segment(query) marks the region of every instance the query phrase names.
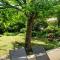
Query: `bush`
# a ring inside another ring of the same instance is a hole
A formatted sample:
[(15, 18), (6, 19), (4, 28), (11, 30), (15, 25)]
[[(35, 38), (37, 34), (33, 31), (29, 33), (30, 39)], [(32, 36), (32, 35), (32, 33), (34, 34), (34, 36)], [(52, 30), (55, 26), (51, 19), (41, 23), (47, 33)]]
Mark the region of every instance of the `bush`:
[(32, 36), (35, 37), (36, 37), (37, 33), (36, 31), (32, 31)]
[(38, 22), (40, 21), (36, 22), (35, 23), (33, 29), (33, 31), (40, 31), (46, 28), (47, 26), (48, 28), (48, 26), (47, 22), (43, 21)]
[(55, 36), (58, 37), (60, 37), (60, 27), (59, 29), (58, 27), (57, 32), (55, 32)]
[(39, 21), (35, 21), (35, 24), (33, 25), (32, 36), (35, 37), (40, 37), (38, 38), (45, 37), (46, 36), (46, 32), (43, 30), (48, 27), (48, 23), (46, 21), (42, 20)]
[(20, 33), (22, 33), (26, 32), (26, 28), (22, 28), (21, 30), (20, 28)]
[(32, 33), (33, 38), (34, 37), (39, 37), (37, 38), (46, 37), (46, 32), (42, 31), (36, 31), (38, 32), (34, 31)]
[(13, 24), (12, 24), (9, 26), (8, 26), (6, 30), (9, 32), (20, 32), (21, 29), (25, 27), (26, 26), (22, 23), (18, 22)]

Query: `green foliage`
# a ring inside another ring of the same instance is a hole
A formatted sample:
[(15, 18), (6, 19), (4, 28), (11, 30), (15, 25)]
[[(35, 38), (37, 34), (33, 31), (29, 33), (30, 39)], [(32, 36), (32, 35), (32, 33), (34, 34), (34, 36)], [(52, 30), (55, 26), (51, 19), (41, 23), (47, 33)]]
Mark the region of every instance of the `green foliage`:
[(57, 28), (57, 31), (55, 33), (56, 38), (58, 38), (60, 40), (59, 36), (60, 38), (60, 28)]
[(18, 34), (14, 33), (5, 32), (4, 35), (7, 36), (14, 36)]
[(18, 22), (14, 24), (10, 24), (10, 26), (8, 26), (6, 30), (9, 32), (20, 32), (20, 29), (24, 28), (26, 26), (22, 23)]
[(36, 21), (35, 22), (33, 26), (33, 30), (37, 31), (41, 31), (45, 28), (48, 27), (48, 23), (44, 20), (40, 20), (40, 19)]
[(44, 29), (48, 27), (48, 23), (44, 20), (39, 20), (39, 19), (35, 21), (33, 26), (32, 35), (34, 37), (40, 37), (38, 38), (43, 37), (45, 37), (46, 33), (44, 30), (46, 30)]
[[(3, 10), (1, 7), (0, 12), (0, 20), (1, 20), (3, 25), (0, 27), (4, 29), (0, 29), (1, 30), (11, 32), (23, 32), (24, 31), (25, 33), (25, 29), (23, 28), (26, 28), (26, 22), (32, 12), (36, 15), (35, 20), (36, 20), (34, 24), (33, 30), (33, 34), (35, 37), (37, 33), (37, 36), (45, 35), (49, 30), (53, 30), (54, 32), (54, 28), (50, 27), (50, 25), (56, 26), (58, 22), (50, 23), (49, 21), (48, 24), (46, 20), (45, 22), (46, 18), (52, 17), (50, 16), (55, 16), (56, 18), (57, 13), (59, 17), (59, 14), (56, 12), (60, 11), (59, 6), (60, 8), (60, 3), (59, 5), (60, 1), (58, 0), (1, 0), (2, 5), (1, 3), (0, 6), (3, 7)], [(47, 28), (46, 31), (45, 33), (45, 28)], [(5, 27), (2, 27), (3, 26)]]
[[(14, 9), (5, 9), (1, 11), (0, 10), (1, 14), (0, 15), (1, 15), (0, 19), (0, 23), (1, 21), (5, 28), (4, 29), (4, 30), (10, 32), (20, 32), (20, 29), (25, 27), (26, 23), (26, 19), (27, 21), (26, 17), (23, 12), (18, 12)], [(0, 28), (1, 28), (1, 27), (0, 26)]]
[(20, 33), (25, 33), (26, 32), (26, 28), (22, 28), (20, 31)]

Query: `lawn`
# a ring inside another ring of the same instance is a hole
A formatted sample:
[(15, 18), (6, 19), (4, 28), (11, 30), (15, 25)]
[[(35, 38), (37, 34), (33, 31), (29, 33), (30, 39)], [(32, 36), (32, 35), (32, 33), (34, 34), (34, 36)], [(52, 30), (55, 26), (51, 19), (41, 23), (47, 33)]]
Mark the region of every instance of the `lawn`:
[[(14, 46), (13, 43), (16, 42), (16, 41), (21, 43), (21, 46), (24, 46), (25, 36), (25, 34), (19, 34), (15, 36), (1, 36), (0, 39), (0, 57), (4, 55), (5, 55), (9, 54), (9, 50), (12, 50)], [(54, 41), (56, 42), (50, 42), (46, 39), (44, 38), (40, 39), (42, 38), (32, 38), (32, 45), (41, 45), (47, 50), (58, 47), (60, 46), (60, 41), (58, 45), (57, 43), (59, 42)]]

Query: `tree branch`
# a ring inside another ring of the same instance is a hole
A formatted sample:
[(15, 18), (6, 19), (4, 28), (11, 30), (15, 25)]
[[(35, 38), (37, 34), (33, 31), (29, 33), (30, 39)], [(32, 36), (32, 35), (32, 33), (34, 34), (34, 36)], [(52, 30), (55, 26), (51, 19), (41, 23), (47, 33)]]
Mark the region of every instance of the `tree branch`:
[(3, 4), (1, 8), (0, 6), (0, 9), (11, 8), (13, 8), (21, 11), (21, 8), (18, 7), (13, 5), (9, 4), (9, 2), (5, 1), (1, 1), (2, 5)]

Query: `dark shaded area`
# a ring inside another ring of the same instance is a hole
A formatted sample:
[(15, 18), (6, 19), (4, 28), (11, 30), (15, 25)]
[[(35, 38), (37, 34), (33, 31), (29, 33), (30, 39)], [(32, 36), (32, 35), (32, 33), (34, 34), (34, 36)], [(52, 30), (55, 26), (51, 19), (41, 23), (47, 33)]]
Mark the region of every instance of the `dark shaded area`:
[(1, 21), (0, 24), (0, 34), (3, 34), (5, 32), (5, 28), (3, 23)]
[(13, 47), (13, 50), (17, 49), (15, 48), (20, 48), (24, 46), (24, 43), (21, 43), (16, 41), (12, 43)]
[[(51, 42), (46, 42), (46, 44), (44, 44), (32, 43), (32, 46), (42, 46), (46, 51), (57, 47), (58, 46), (60, 46), (58, 43), (60, 41), (53, 41)], [(24, 47), (24, 43), (16, 42), (12, 43), (13, 45), (13, 49), (15, 49), (18, 48), (16, 49), (23, 47)], [(56, 45), (56, 43), (57, 43), (57, 44)]]
[(25, 27), (26, 26), (22, 23), (20, 22), (16, 22), (18, 23), (13, 24), (6, 28), (8, 29), (5, 29), (9, 32), (20, 32), (21, 29)]
[(36, 60), (50, 60), (45, 50), (42, 46), (34, 46), (33, 48), (32, 46), (33, 54), (37, 55), (36, 56)]

